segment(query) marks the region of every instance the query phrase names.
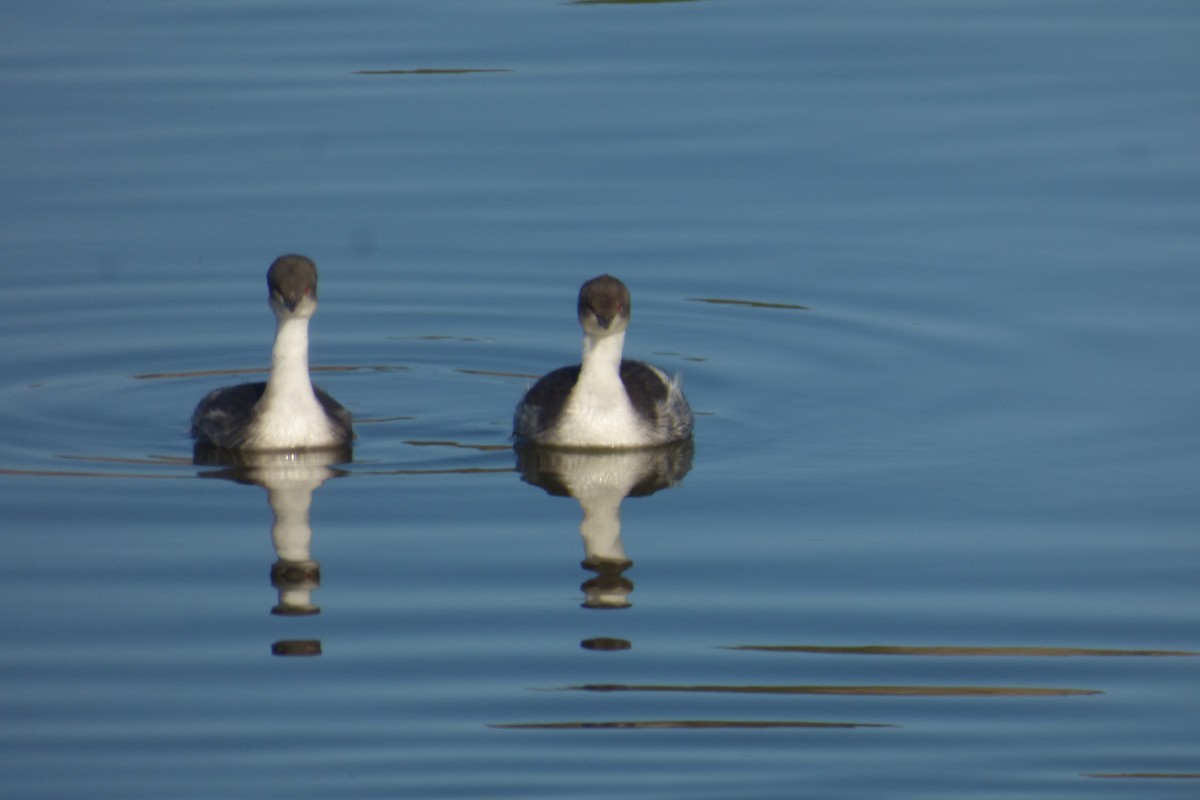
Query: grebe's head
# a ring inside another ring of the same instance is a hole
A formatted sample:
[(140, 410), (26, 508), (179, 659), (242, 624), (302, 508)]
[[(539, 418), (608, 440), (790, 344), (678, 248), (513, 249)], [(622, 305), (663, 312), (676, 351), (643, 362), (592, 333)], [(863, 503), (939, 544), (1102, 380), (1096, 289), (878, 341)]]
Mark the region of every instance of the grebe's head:
[(267, 276), (270, 305), (278, 317), (311, 317), (317, 307), (317, 272), (315, 264), (309, 259), (303, 256), (293, 254), (279, 257), (270, 266)]
[(578, 315), (580, 323), (586, 333), (599, 337), (617, 334), (625, 330), (629, 321), (631, 309), (631, 300), (629, 290), (619, 279), (608, 275), (602, 275), (584, 283), (580, 290), (578, 302)]

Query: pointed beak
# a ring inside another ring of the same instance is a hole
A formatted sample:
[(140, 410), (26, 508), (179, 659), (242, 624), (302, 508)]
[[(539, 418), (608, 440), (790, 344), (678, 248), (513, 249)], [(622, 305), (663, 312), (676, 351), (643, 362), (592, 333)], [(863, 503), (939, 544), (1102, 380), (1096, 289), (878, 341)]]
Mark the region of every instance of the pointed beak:
[(285, 309), (290, 312), (294, 312), (299, 299), (293, 300), (281, 292), (277, 291), (272, 293), (272, 298), (273, 303)]
[(306, 288), (297, 294), (291, 295), (276, 291), (273, 295), (273, 298), (290, 312), (295, 312), (299, 304), (307, 297), (313, 296), (312, 288)]

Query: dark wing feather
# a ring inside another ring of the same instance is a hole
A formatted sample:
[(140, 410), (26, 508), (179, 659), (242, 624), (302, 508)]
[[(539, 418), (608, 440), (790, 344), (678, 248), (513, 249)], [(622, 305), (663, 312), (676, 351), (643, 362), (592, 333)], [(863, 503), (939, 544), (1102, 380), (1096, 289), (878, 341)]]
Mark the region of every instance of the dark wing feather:
[(640, 416), (653, 424), (657, 421), (659, 406), (667, 400), (669, 387), (657, 370), (643, 362), (631, 360), (621, 361), (620, 376), (633, 407)]
[(542, 377), (526, 394), (518, 405), (514, 418), (514, 437), (529, 439), (536, 437), (552, 426), (561, 414), (571, 391), (577, 382), (581, 367), (577, 364), (556, 369)]
[(211, 392), (200, 401), (193, 415), (191, 434), (198, 442), (207, 443), (220, 448), (235, 449), (243, 445), (243, 435), (254, 416), (255, 407), (265, 391), (266, 382), (258, 382), (219, 388)]
[(652, 427), (656, 436), (664, 442), (683, 440), (692, 436), (693, 414), (687, 401), (676, 382), (651, 365), (636, 361), (623, 361), (621, 367), (621, 377), (634, 410)]
[(314, 385), (313, 389), (317, 398), (321, 404), (326, 415), (338, 430), (340, 435), (346, 443), (352, 441), (355, 437), (352, 425), (352, 416), (350, 412), (324, 390)]

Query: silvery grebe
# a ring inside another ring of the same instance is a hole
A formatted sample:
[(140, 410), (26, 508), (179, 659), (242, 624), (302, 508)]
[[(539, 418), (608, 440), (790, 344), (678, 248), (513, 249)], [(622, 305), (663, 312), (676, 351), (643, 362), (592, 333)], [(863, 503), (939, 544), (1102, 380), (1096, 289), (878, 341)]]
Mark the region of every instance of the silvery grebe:
[(270, 375), (266, 382), (250, 383), (216, 389), (203, 398), (194, 412), (191, 432), (198, 444), (233, 450), (277, 450), (325, 448), (346, 446), (354, 437), (350, 413), (327, 393), (311, 384), (308, 367), (308, 324), (317, 307), (317, 269), (310, 259), (297, 255), (284, 255), (273, 261), (267, 275), (269, 301), (277, 320)]
[(515, 410), (513, 434), (518, 443), (574, 448), (630, 448), (654, 446), (686, 439), (692, 435), (693, 415), (677, 379), (644, 362), (621, 359), (631, 308), (630, 290), (617, 278), (604, 274), (583, 284), (578, 295), (578, 317), (584, 332), (582, 364), (560, 368), (545, 375), (528, 391)]

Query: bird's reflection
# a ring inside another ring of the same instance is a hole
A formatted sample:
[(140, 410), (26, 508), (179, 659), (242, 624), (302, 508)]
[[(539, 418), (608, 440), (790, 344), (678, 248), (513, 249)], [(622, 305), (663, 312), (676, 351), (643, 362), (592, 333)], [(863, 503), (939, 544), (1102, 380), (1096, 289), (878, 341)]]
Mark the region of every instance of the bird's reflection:
[(624, 550), (621, 533), (620, 507), (624, 498), (646, 496), (678, 484), (691, 469), (694, 449), (691, 439), (666, 446), (647, 449), (615, 451), (569, 451), (538, 448), (517, 448), (517, 468), (526, 482), (541, 487), (551, 495), (575, 497), (580, 504), (583, 514), (580, 527), (585, 553), (581, 566), (597, 574), (582, 584), (584, 607), (596, 609), (628, 608), (633, 584), (624, 574), (633, 564)]
[[(201, 477), (223, 479), (264, 488), (273, 514), (271, 534), (276, 556), (270, 571), (271, 582), (278, 592), (277, 604), (271, 609), (271, 614), (293, 616), (319, 614), (320, 608), (313, 602), (312, 593), (320, 586), (320, 564), (311, 557), (312, 530), (309, 515), (313, 492), (331, 478), (347, 474), (336, 465), (351, 462), (353, 453), (349, 447), (293, 452), (238, 452), (197, 445), (193, 454), (193, 463), (198, 466), (213, 466), (222, 468), (201, 473)], [(320, 653), (320, 643), (312, 641), (294, 642), (283, 641), (273, 645), (273, 652), (282, 655), (313, 655)]]

